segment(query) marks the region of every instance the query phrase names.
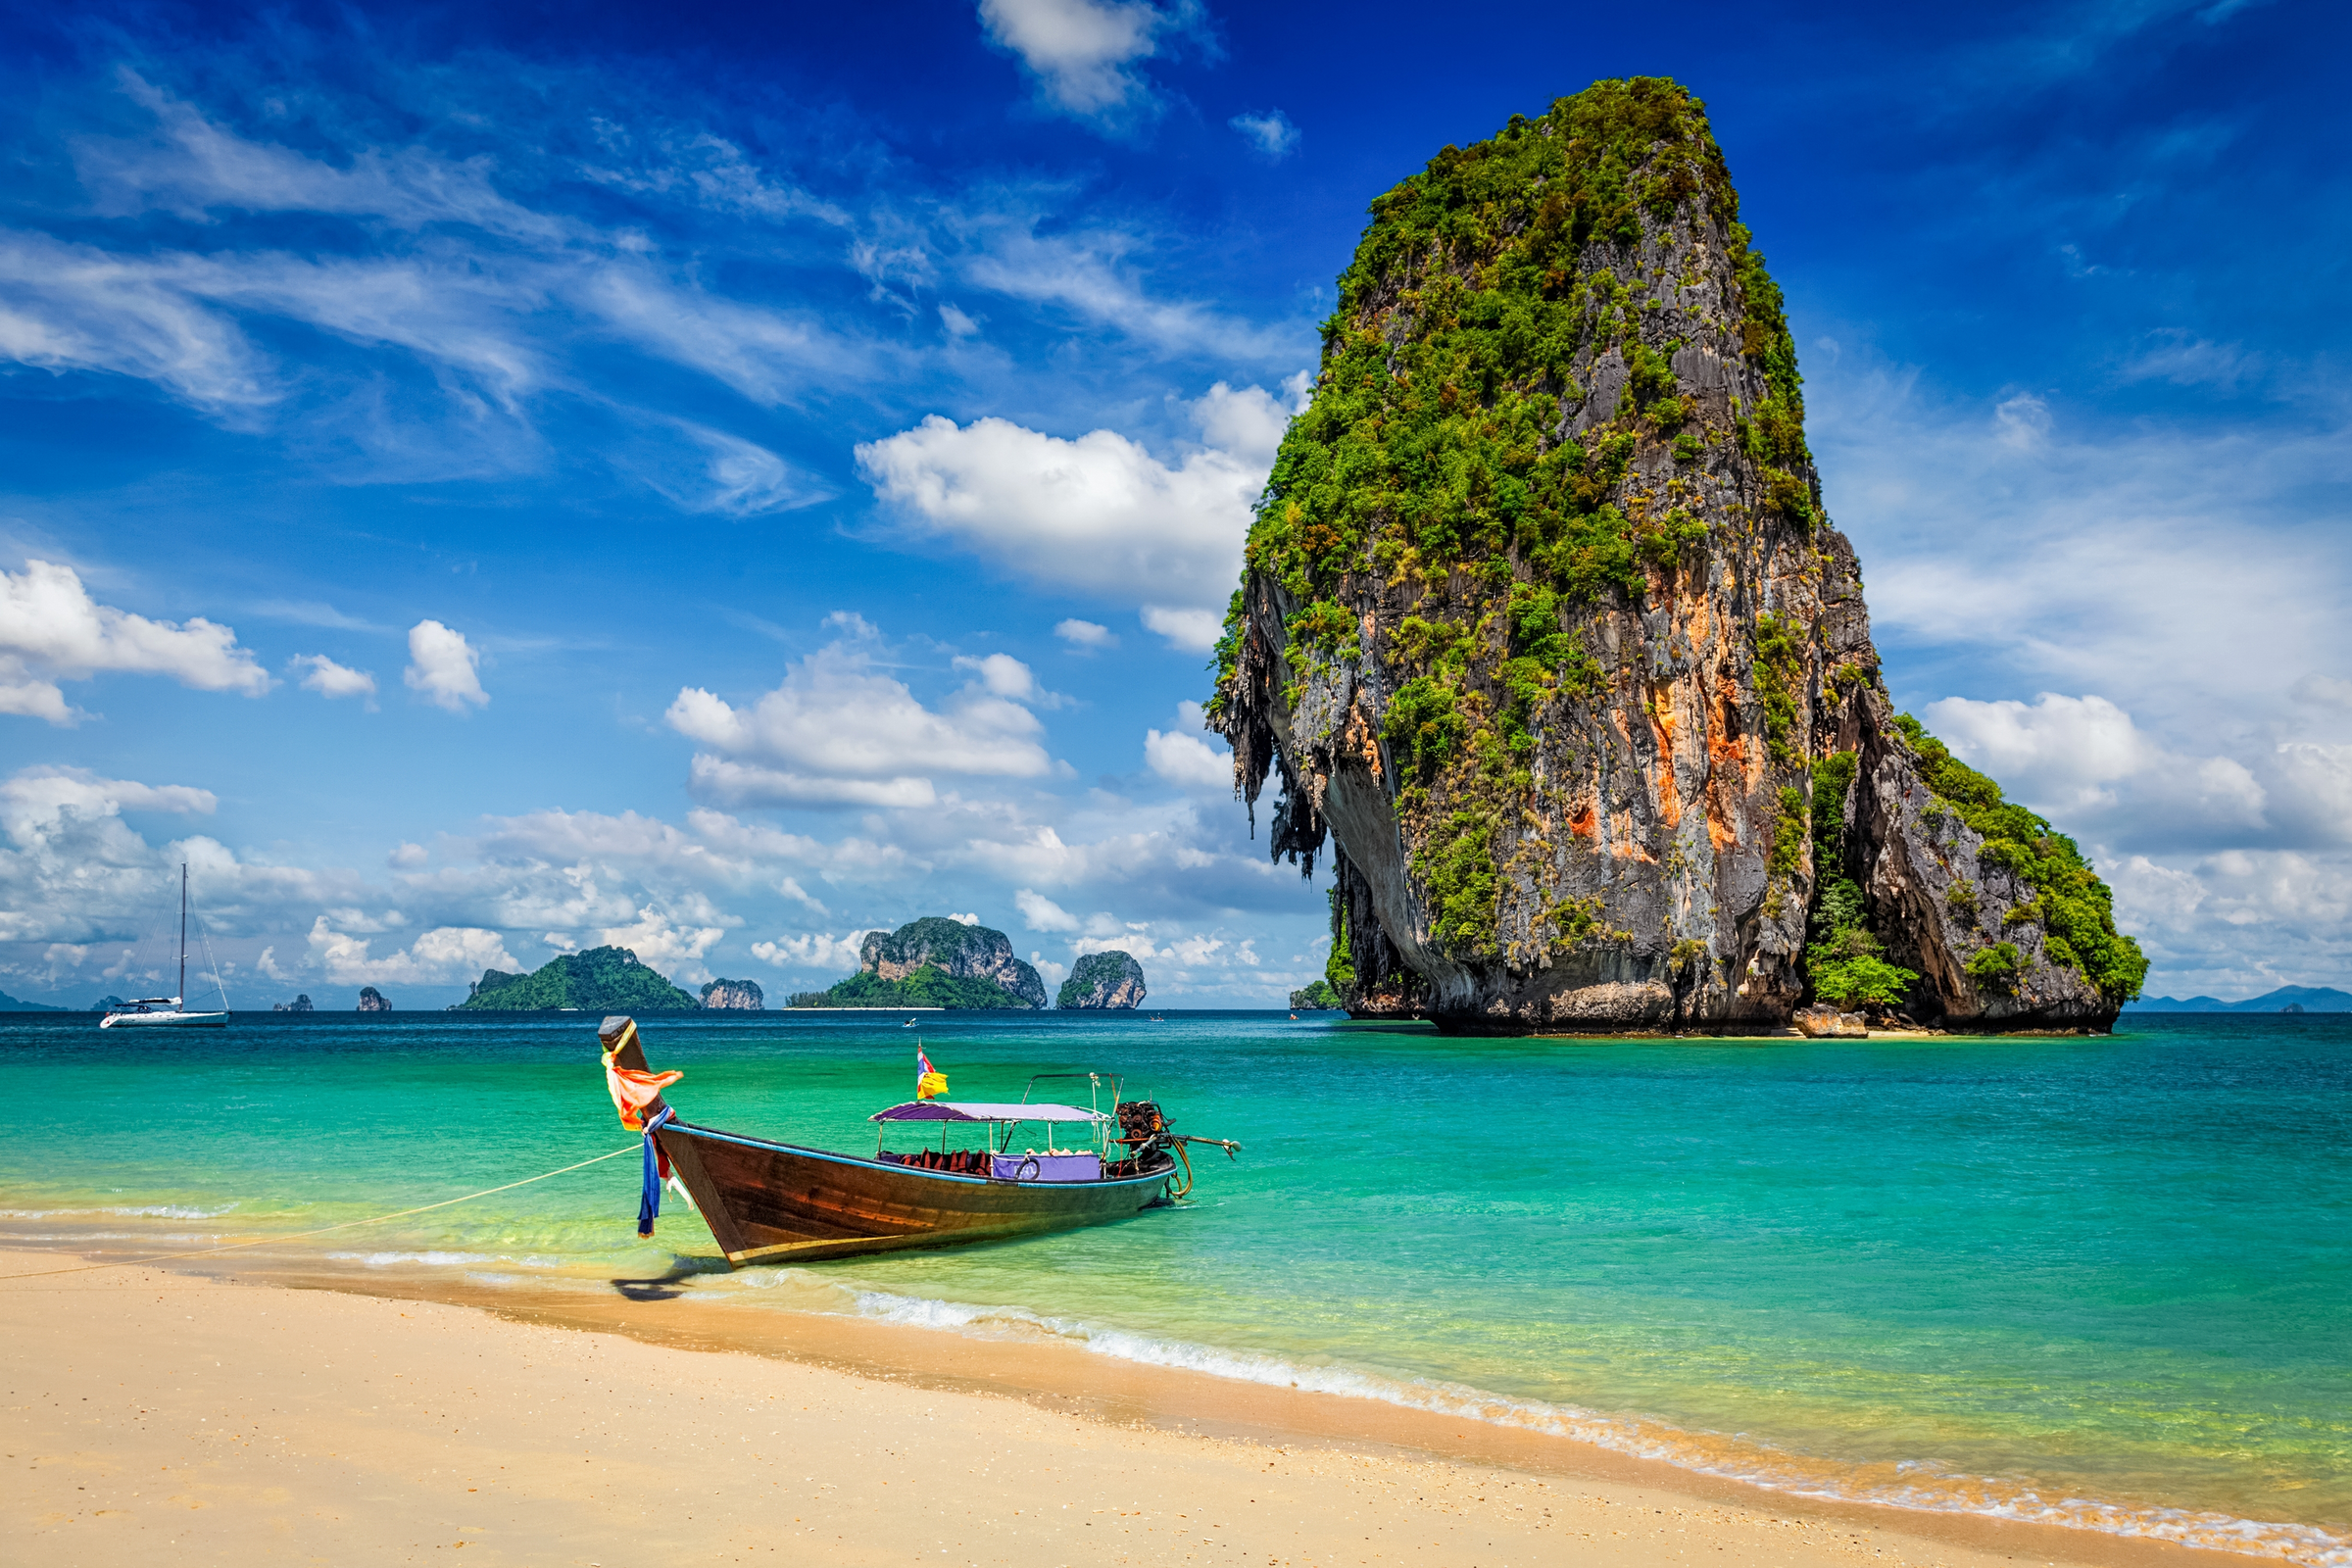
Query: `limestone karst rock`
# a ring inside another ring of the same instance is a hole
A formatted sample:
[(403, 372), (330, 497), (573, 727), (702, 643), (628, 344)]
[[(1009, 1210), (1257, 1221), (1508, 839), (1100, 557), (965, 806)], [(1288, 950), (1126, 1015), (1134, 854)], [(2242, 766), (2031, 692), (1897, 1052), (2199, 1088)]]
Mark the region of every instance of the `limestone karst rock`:
[(701, 1002), (641, 961), (632, 950), (608, 946), (557, 956), (527, 975), (490, 969), (469, 986), (469, 997), (452, 1010), (487, 1011), (559, 1010), (640, 1013), (659, 1011), (700, 1009)]
[(363, 1012), (391, 1011), (392, 1006), (388, 999), (373, 986), (365, 986), (361, 990), (356, 1010)]
[(1853, 548), (1829, 522), (1805, 436), (1795, 347), (1700, 105), (1669, 80), (1604, 81), (1470, 148), (1450, 147), (1380, 199), (1340, 288), (1310, 404), (1290, 425), (1256, 513), (1222, 644), (1208, 723), (1232, 742), (1238, 791), (1253, 804), (1270, 771), (1280, 779), (1269, 847), (1306, 864), (1334, 838), (1333, 978), (1357, 1015), (1418, 1014), (1459, 1031), (1780, 1026), (1832, 976), (1854, 995), (1894, 986), (1911, 1015), (1964, 1028), (2106, 1027), (2138, 986), (2146, 960), (2114, 926), (2107, 890), (2071, 843), (1893, 710), (1880, 671)]
[(889, 983), (905, 979), (928, 964), (951, 978), (989, 981), (1022, 1004), (1043, 1009), (1049, 1003), (1043, 980), (1034, 966), (1015, 957), (1008, 938), (1003, 931), (937, 916), (920, 918), (893, 932), (869, 931), (860, 944), (861, 970)]
[[(299, 994), (292, 1002), (273, 1004), (272, 1010), (284, 1012), (310, 1012), (316, 1009), (312, 1001), (306, 994)], [(362, 1010), (368, 1010), (364, 993), (362, 1004)]]
[(707, 983), (700, 992), (701, 1004), (705, 1009), (744, 1010), (764, 1010), (763, 991), (756, 982), (728, 980), (721, 978)]
[(1108, 950), (1080, 956), (1057, 992), (1055, 1006), (1062, 1009), (1132, 1009), (1139, 1006), (1148, 992), (1141, 963), (1124, 951)]

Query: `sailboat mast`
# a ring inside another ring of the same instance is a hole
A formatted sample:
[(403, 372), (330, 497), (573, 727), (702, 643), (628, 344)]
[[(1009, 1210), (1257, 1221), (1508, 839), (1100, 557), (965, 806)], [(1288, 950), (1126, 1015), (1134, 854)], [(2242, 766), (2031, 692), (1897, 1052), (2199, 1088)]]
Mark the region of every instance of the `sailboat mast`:
[(179, 975), (177, 996), (174, 1004), (184, 1009), (185, 986), (187, 879), (187, 863), (183, 861), (180, 912)]

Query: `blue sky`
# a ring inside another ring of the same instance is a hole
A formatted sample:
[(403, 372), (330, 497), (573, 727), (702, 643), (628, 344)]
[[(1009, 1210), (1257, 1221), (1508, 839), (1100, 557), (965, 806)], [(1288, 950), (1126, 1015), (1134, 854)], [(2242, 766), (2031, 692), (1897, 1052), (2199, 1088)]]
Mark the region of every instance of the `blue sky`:
[(1856, 541), (1896, 699), (2085, 844), (2155, 960), (2152, 995), (2352, 981), (2352, 675), (2344, 260), (2352, 233), (2342, 11), (2316, 3), (1870, 7), (1308, 7), (947, 0), (858, 7), (537, 7), (10, 8), (0, 30), (0, 990), (57, 1003), (138, 989), (122, 954), (164, 902), (164, 867), (190, 858), (239, 1006), (379, 986), (405, 1006), (453, 1001), (473, 974), (617, 940), (692, 986), (720, 973), (786, 992), (838, 978), (860, 932), (927, 913), (977, 914), (1054, 975), (1084, 950), (1126, 947), (1165, 1004), (1267, 1004), (1321, 969), (1321, 889), (1266, 861), (1197, 721), (1206, 645), (1249, 513), (1370, 200), (1432, 155), (1608, 74), (1672, 74), (1703, 97), (1795, 324), (1831, 514)]

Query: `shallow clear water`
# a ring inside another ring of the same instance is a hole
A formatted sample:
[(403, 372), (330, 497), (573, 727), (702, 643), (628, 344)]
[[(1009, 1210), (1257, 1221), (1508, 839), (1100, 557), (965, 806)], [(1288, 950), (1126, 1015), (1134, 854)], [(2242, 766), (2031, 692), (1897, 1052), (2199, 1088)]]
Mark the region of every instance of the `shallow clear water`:
[[(990, 1334), (1069, 1336), (1097, 1351), (1441, 1407), (1583, 1437), (1791, 1490), (1986, 1511), (2352, 1564), (2352, 1019), (2170, 1016), (2097, 1040), (1496, 1042), (1255, 1012), (927, 1019), (921, 1041), (963, 1099), (1015, 1099), (1032, 1071), (1122, 1069), (1189, 1131), (1242, 1141), (1238, 1164), (1208, 1152), (1192, 1203), (1111, 1228), (990, 1247), (727, 1274), (699, 1220), (673, 1198), (653, 1245), (636, 1241), (634, 1156), (435, 1213), (258, 1250), (286, 1260), (311, 1248), (361, 1267), (602, 1292), (689, 1269), (681, 1288), (751, 1310), (844, 1310)], [(586, 1016), (245, 1015), (220, 1034), (100, 1035), (90, 1017), (0, 1016), (0, 1042), (29, 1107), (0, 1151), (0, 1236), (124, 1250), (299, 1231), (492, 1186), (621, 1146)], [(768, 1014), (647, 1021), (652, 1061), (687, 1072), (669, 1098), (690, 1120), (860, 1152), (873, 1147), (867, 1113), (911, 1093), (913, 1031), (897, 1020)]]

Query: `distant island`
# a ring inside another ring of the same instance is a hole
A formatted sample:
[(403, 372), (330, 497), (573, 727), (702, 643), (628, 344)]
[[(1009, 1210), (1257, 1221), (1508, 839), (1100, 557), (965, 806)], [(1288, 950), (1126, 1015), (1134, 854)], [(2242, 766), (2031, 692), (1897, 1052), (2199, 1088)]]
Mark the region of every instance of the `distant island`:
[(0, 991), (0, 1011), (63, 1011), (72, 1009), (64, 1007), (19, 1000)]
[(1341, 1009), (1346, 1005), (1328, 980), (1318, 979), (1305, 988), (1290, 993), (1290, 1007), (1295, 1010), (1324, 1010)]
[(764, 1010), (763, 990), (754, 981), (717, 978), (705, 985), (700, 993), (701, 1004), (705, 1009), (737, 1010)]
[(1124, 951), (1108, 950), (1078, 957), (1070, 976), (1059, 989), (1054, 1005), (1060, 1009), (1132, 1010), (1140, 1004), (1148, 992), (1141, 963)]
[(2202, 996), (2182, 1000), (2166, 997), (2140, 1000), (2126, 1005), (2126, 1012), (2224, 1012), (2246, 1013), (2273, 1012), (2352, 1012), (2352, 994), (2335, 988), (2288, 986), (2243, 1001), (2231, 1003)]
[(306, 994), (299, 994), (292, 1002), (273, 1004), (272, 1011), (309, 1013), (315, 1010), (315, 1005), (311, 998)]
[(490, 969), (469, 987), (469, 998), (449, 1010), (573, 1010), (634, 1013), (672, 1010), (700, 1010), (700, 1001), (641, 962), (632, 951), (615, 947), (602, 947), (557, 957), (526, 976)]
[(1048, 1000), (1042, 978), (1032, 965), (1015, 957), (1008, 937), (1001, 931), (949, 918), (922, 917), (890, 933), (868, 932), (860, 945), (861, 969), (826, 991), (795, 994), (787, 1004), (793, 1008), (855, 1007), (1045, 1008)]
[(372, 985), (363, 987), (359, 995), (356, 1010), (362, 1012), (393, 1011), (390, 1001)]

